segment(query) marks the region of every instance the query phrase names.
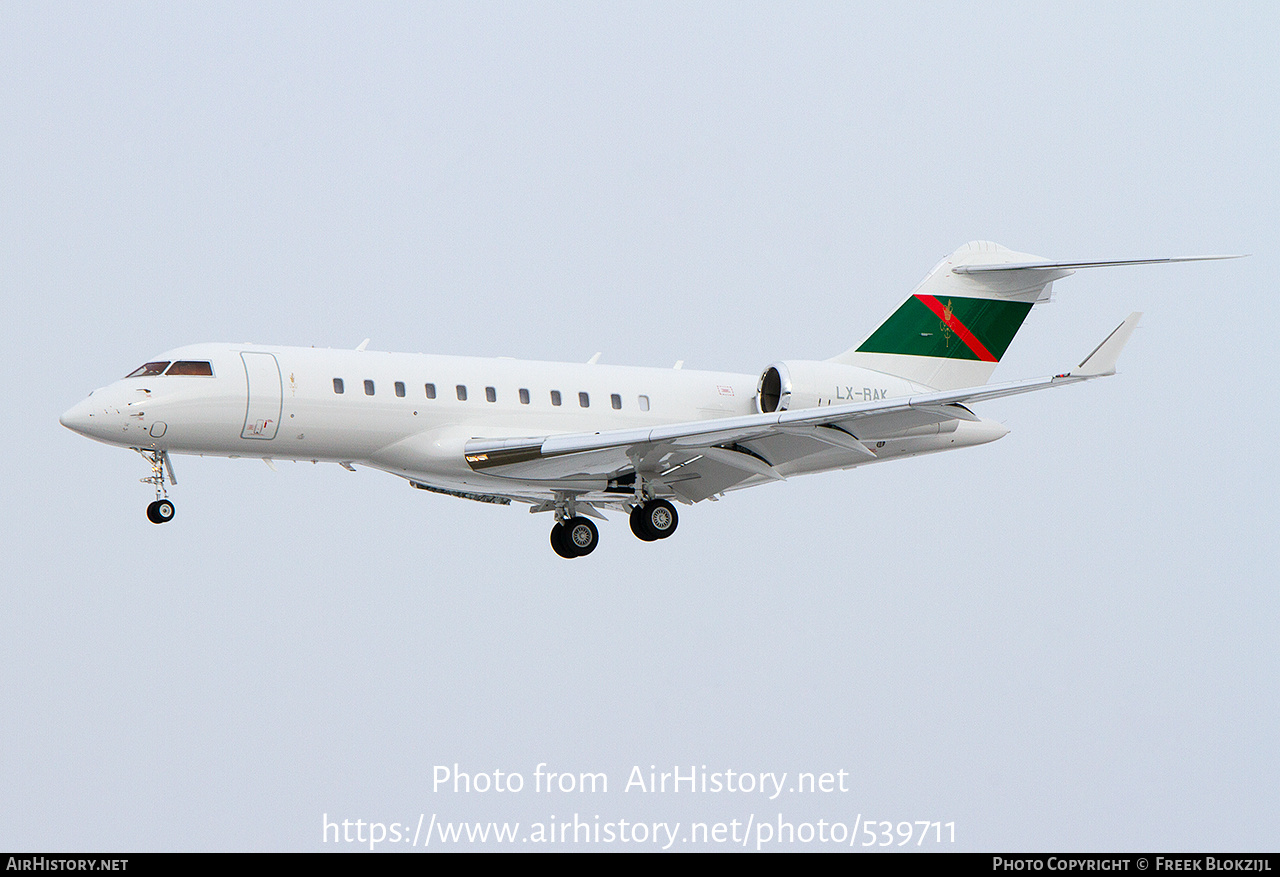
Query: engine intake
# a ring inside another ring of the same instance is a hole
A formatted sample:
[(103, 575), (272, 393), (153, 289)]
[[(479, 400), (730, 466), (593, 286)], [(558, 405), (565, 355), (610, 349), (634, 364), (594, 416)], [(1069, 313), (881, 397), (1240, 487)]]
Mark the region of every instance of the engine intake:
[(760, 378), (758, 384), (757, 406), (760, 413), (769, 413), (787, 410), (790, 402), (792, 388), (789, 375), (784, 364), (779, 363), (768, 367)]

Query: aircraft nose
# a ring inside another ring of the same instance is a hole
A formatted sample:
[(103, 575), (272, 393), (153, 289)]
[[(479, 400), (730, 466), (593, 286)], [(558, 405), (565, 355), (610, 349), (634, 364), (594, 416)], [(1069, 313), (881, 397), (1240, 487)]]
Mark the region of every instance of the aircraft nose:
[(65, 427), (83, 435), (89, 435), (94, 421), (94, 408), (89, 399), (85, 399), (62, 414), (59, 422)]

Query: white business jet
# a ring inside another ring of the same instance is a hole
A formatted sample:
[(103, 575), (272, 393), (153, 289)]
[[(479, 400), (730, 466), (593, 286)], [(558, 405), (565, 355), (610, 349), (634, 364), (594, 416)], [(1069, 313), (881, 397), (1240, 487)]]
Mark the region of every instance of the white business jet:
[(1052, 283), (1079, 268), (1229, 258), (1216, 256), (1097, 262), (1051, 262), (986, 242), (973, 242), (950, 254), (863, 342), (828, 360), (774, 362), (758, 375), (601, 365), (556, 363), (379, 352), (215, 343), (186, 346), (159, 355), (120, 380), (96, 391), (61, 416), (62, 425), (93, 439), (138, 451), (150, 462), (155, 497), (146, 514), (157, 524), (175, 516), (166, 483), (176, 484), (170, 455), (187, 454), (361, 464), (403, 477), (416, 489), (503, 506), (515, 502), (555, 515), (550, 544), (565, 559), (587, 555), (596, 548), (603, 509), (628, 513), (633, 534), (646, 542), (669, 537), (678, 525), (675, 503), (720, 499), (726, 492), (787, 478), (987, 443), (1008, 434), (1005, 426), (974, 414), (971, 403), (1114, 375), (1117, 358), (1141, 317), (1132, 313), (1075, 368), (1052, 377), (993, 385), (986, 383), (1033, 305), (1048, 300)]

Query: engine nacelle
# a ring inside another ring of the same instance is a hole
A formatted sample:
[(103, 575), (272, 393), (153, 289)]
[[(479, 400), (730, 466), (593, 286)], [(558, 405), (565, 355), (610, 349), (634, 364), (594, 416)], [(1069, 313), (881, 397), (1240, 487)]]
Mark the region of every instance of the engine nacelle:
[(858, 367), (823, 361), (784, 361), (771, 364), (761, 375), (757, 387), (756, 406), (760, 413), (802, 409), (855, 402), (870, 402), (888, 398), (931, 392), (929, 388), (884, 373)]

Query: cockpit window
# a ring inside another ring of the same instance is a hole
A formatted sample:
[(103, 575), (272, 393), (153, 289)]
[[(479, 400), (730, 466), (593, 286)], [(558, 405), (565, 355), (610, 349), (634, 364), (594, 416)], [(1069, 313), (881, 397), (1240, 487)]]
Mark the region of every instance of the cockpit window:
[(175, 361), (167, 371), (165, 375), (206, 376), (212, 376), (213, 374), (210, 362), (198, 361)]
[(148, 363), (125, 376), (127, 378), (152, 376), (162, 374), (169, 365), (168, 361), (152, 362)]

